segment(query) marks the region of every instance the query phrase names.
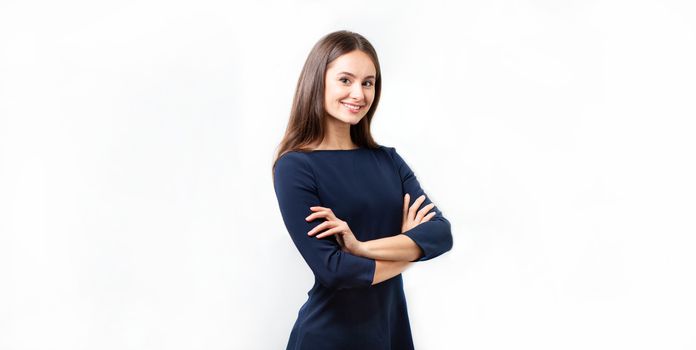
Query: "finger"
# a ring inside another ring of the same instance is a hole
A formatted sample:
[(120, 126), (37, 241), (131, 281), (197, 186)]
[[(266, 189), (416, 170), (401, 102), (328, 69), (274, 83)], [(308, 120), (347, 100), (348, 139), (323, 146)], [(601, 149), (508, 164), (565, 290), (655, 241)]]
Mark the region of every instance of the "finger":
[(311, 209), (310, 210), (314, 212), (313, 214), (320, 213), (330, 213), (332, 209), (328, 208), (319, 206), (313, 206), (309, 208)]
[(404, 197), (403, 207), (402, 214), (402, 222), (404, 222), (407, 218), (407, 214), (410, 197), (410, 196), (407, 192)]
[(329, 227), (331, 227), (333, 226), (333, 222), (331, 221), (326, 221), (318, 225), (308, 232), (308, 235), (311, 236), (317, 234), (317, 233), (322, 231)]
[(311, 221), (315, 219), (316, 218), (323, 217), (331, 221), (337, 221), (339, 220), (333, 213), (329, 208), (328, 210), (324, 210), (315, 212), (311, 214), (307, 217), (306, 218), (307, 221)]
[(311, 221), (317, 218), (322, 217), (329, 217), (330, 215), (331, 214), (327, 211), (318, 211), (320, 212), (315, 212), (311, 214), (307, 217), (304, 219), (307, 221)]
[(324, 207), (320, 206), (313, 206), (309, 208), (311, 209), (310, 210), (317, 212), (318, 211), (327, 211), (332, 213), (332, 212), (331, 208)]
[(317, 239), (323, 238), (328, 236), (333, 235), (343, 230), (342, 229), (341, 227), (335, 227), (323, 232), (316, 236)]
[(418, 211), (418, 213), (416, 217), (416, 219), (420, 220), (435, 206), (434, 203), (430, 203)]
[(436, 215), (436, 212), (432, 212), (430, 213), (424, 217), (424, 219), (420, 222), (423, 223), (421, 222), (426, 222), (428, 221)]
[(423, 194), (416, 199), (409, 209), (409, 218), (412, 220), (416, 219), (415, 218), (415, 213), (425, 199), (425, 195)]
[(315, 211), (315, 213), (327, 213), (329, 214), (325, 217), (332, 219), (337, 219), (332, 210), (329, 208), (318, 206), (314, 206), (309, 208), (311, 209), (309, 210)]

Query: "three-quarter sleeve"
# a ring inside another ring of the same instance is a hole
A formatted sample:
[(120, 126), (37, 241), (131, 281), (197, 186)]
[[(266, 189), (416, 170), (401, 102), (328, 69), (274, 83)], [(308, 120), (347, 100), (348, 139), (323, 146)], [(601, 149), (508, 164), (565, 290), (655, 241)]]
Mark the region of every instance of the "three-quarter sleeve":
[[(438, 207), (435, 206), (427, 213), (436, 212), (436, 215), (426, 222), (421, 223), (417, 226), (403, 233), (405, 235), (411, 238), (421, 249), (423, 254), (420, 258), (414, 261), (421, 261), (430, 260), (452, 249), (453, 241), (450, 222), (444, 216)], [(420, 205), (419, 209), (424, 207), (432, 202), (420, 185), (415, 174), (401, 156), (399, 155), (394, 147), (389, 147), (388, 150), (394, 161), (401, 178), (403, 191), (402, 196), (408, 193), (410, 197), (410, 201), (409, 206), (413, 204), (418, 197), (425, 194), (426, 196), (425, 201)]]
[(338, 289), (365, 287), (370, 287), (373, 281), (376, 265), (375, 260), (354, 255), (343, 251), (333, 236), (318, 239), (314, 236), (308, 236), (308, 232), (326, 220), (322, 218), (306, 221), (306, 217), (313, 213), (309, 208), (313, 206), (322, 206), (318, 193), (316, 178), (305, 154), (298, 152), (288, 152), (280, 157), (277, 161), (274, 170), (274, 187), (282, 218), (293, 242), (319, 282), (327, 287)]

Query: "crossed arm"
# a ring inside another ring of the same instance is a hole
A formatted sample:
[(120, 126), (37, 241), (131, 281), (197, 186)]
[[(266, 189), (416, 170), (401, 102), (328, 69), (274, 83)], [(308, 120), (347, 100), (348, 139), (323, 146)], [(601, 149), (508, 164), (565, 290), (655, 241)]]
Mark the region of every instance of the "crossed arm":
[(359, 257), (371, 259), (375, 261), (375, 267), (372, 285), (380, 283), (400, 274), (405, 270), (416, 260), (422, 257), (422, 250), (412, 239), (403, 233), (398, 235), (361, 242), (356, 239), (346, 222), (336, 218), (330, 210), (322, 207), (311, 207), (312, 210), (322, 210), (309, 216), (306, 220), (313, 220), (320, 215), (327, 218), (326, 222), (317, 226), (307, 233), (311, 236), (332, 225), (332, 228), (316, 236), (317, 239), (322, 239), (330, 234), (336, 234), (340, 243), (342, 250)]
[(398, 275), (407, 269), (416, 260), (421, 256), (421, 250), (412, 239), (402, 234), (397, 235), (364, 242), (364, 256), (370, 258), (375, 259), (375, 272), (373, 281), (373, 285), (380, 283)]
[(425, 198), (423, 194), (407, 211), (408, 195), (406, 195), (404, 210), (405, 223), (401, 234), (362, 242), (357, 240), (346, 223), (325, 212), (319, 215), (332, 216), (334, 224), (325, 223), (316, 227), (310, 233), (320, 230), (323, 225), (335, 226), (320, 235), (335, 231), (341, 232), (341, 245), (344, 250), (359, 257), (375, 260), (375, 270), (372, 285), (376, 284), (400, 274), (416, 261), (425, 261), (438, 256), (451, 249), (452, 245), (452, 238), (449, 221), (443, 217), (437, 209), (433, 212), (426, 215), (427, 211), (435, 207), (431, 202), (415, 214), (415, 212)]
[(406, 261), (399, 261), (379, 260), (375, 260), (375, 272), (372, 284), (373, 285), (377, 284), (394, 277), (400, 274), (408, 268), (414, 262)]
[[(396, 235), (362, 242), (356, 239), (347, 223), (337, 218), (329, 208), (315, 206), (310, 208), (314, 213), (305, 219), (310, 221), (320, 217), (327, 219), (325, 223), (320, 224), (308, 232), (309, 236), (317, 234), (316, 238), (321, 238), (335, 233), (343, 250), (360, 257), (371, 259), (375, 260), (375, 270), (372, 285), (376, 284), (400, 274), (405, 270), (415, 261), (423, 257), (423, 250), (413, 239), (403, 233)], [(407, 230), (431, 219), (437, 213), (433, 212), (426, 215), (428, 211), (434, 207), (432, 203), (418, 209), (425, 199), (425, 195), (420, 196), (410, 207), (409, 202), (410, 195), (404, 196), (402, 230)], [(322, 233), (318, 233), (328, 227), (333, 227)]]
[(358, 255), (377, 260), (404, 261), (412, 262), (418, 259), (422, 256), (422, 249), (410, 238), (403, 234), (362, 242), (363, 248)]
[[(349, 288), (362, 288), (380, 283), (398, 275), (408, 268), (414, 261), (425, 261), (438, 256), (452, 248), (452, 237), (449, 223), (438, 209), (433, 206), (435, 214), (430, 221), (414, 226), (402, 228), (402, 233), (394, 236), (364, 242), (360, 242), (363, 256), (343, 249), (333, 241), (308, 237), (307, 232), (327, 224), (305, 219), (308, 209), (321, 203), (317, 193), (318, 189), (316, 179), (306, 156), (299, 152), (289, 152), (277, 160), (274, 170), (274, 187), (284, 223), (294, 243), (319, 282), (330, 288), (342, 289)], [(417, 197), (424, 194), (413, 173), (392, 147), (389, 151), (394, 159), (402, 181), (403, 191)], [(332, 230), (344, 231), (347, 227), (333, 226)]]
[(423, 257), (423, 250), (416, 244), (412, 238), (402, 233), (397, 235), (363, 242), (358, 242), (358, 246), (351, 251), (354, 255), (375, 260), (375, 270), (372, 285), (377, 284), (394, 277), (400, 274), (413, 264), (417, 260)]

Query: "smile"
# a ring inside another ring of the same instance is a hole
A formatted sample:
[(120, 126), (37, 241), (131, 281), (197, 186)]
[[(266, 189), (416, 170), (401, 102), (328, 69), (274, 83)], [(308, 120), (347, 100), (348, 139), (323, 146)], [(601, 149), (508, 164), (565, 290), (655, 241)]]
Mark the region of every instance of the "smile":
[(349, 105), (351, 104), (342, 103), (345, 107), (351, 110), (356, 111), (361, 109), (362, 107), (363, 106)]

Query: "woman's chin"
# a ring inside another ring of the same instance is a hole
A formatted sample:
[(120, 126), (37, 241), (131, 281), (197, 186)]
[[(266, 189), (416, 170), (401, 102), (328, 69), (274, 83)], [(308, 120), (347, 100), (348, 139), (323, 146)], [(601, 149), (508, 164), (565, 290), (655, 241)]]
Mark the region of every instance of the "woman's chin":
[(356, 125), (361, 121), (362, 117), (363, 116), (349, 116), (344, 119), (345, 122), (350, 124), (352, 125)]

